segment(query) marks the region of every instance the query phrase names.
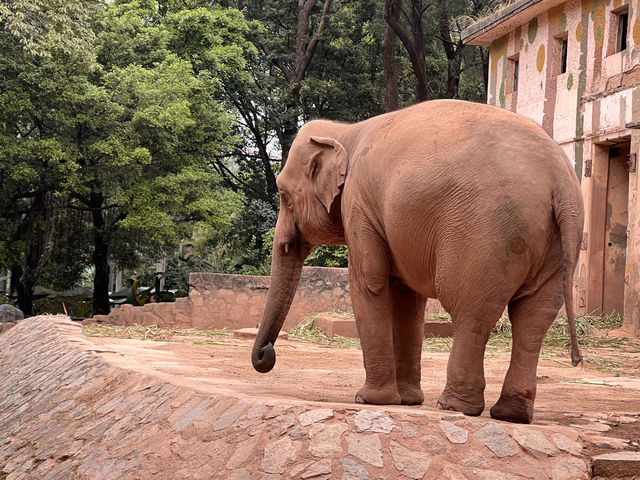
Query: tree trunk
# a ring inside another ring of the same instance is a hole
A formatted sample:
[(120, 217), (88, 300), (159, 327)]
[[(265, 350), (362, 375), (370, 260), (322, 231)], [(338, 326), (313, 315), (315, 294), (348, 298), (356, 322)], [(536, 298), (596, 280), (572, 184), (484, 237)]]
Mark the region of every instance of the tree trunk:
[(440, 36), (445, 52), (447, 59), (447, 89), (445, 95), (446, 98), (457, 98), (458, 94), (461, 70), (461, 55), (465, 45), (460, 41), (456, 41), (452, 40), (449, 22), (451, 21), (450, 15), (447, 9), (446, 2), (440, 1), (440, 7), (439, 24)]
[(34, 288), (44, 264), (43, 257), (46, 244), (46, 196), (44, 192), (37, 192), (20, 229), (21, 234), (24, 244), (24, 265), (12, 271), (12, 286), (15, 282), (18, 305), (25, 315), (33, 315), (33, 294)]
[(396, 35), (391, 27), (387, 25), (384, 39), (382, 45), (382, 55), (385, 78), (386, 91), (385, 94), (385, 111), (390, 112), (399, 109), (399, 103), (398, 80), (395, 65), (395, 59), (394, 52)]
[(291, 98), (287, 105), (285, 115), (282, 122), (281, 131), (279, 134), (279, 139), (281, 146), (282, 154), (281, 164), (283, 168), (288, 158), (291, 147), (297, 133), (298, 127), (298, 107), (300, 99), (299, 88), (293, 87), (291, 94)]
[(103, 196), (98, 193), (92, 192), (90, 196), (90, 205), (93, 223), (94, 251), (92, 255), (95, 271), (93, 286), (93, 297), (92, 304), (93, 314), (100, 314), (105, 315), (110, 312), (110, 307), (108, 290), (109, 280), (108, 250), (109, 246), (109, 237), (101, 208), (104, 200)]
[(416, 102), (421, 102), (428, 99), (425, 52), (424, 39), (424, 34), (422, 24), (423, 4), (422, 0), (411, 0), (411, 15), (410, 20), (411, 36), (401, 26), (399, 20), (402, 9), (402, 0), (386, 0), (386, 14), (385, 16), (388, 26), (391, 27), (406, 49), (410, 59), (416, 82), (415, 91), (415, 96)]

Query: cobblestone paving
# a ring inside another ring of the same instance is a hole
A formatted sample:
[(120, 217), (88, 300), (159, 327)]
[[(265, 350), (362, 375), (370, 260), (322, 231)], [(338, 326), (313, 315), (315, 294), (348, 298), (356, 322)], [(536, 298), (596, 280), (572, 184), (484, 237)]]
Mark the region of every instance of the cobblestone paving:
[(110, 364), (103, 357), (98, 346), (82, 335), (81, 327), (62, 316), (44, 316), (25, 320), (0, 336), (0, 478), (8, 480), (27, 479), (118, 479), (344, 479), (400, 479), (491, 480), (524, 479), (572, 480), (590, 477), (591, 465), (583, 448), (584, 442), (577, 430), (560, 426), (522, 426), (446, 412), (407, 409), (405, 414), (378, 408), (349, 408), (327, 405), (275, 405), (201, 393)]

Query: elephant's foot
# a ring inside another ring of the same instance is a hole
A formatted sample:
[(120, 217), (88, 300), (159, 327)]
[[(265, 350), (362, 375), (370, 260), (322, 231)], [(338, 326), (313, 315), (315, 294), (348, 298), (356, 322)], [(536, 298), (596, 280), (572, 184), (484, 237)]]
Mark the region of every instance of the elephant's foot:
[(508, 395), (502, 395), (494, 406), (490, 410), (491, 417), (495, 419), (517, 423), (523, 423), (527, 424), (532, 422), (533, 418), (533, 411), (534, 401), (521, 395), (513, 394)]
[(364, 385), (358, 392), (355, 397), (355, 402), (363, 404), (386, 405), (394, 405), (401, 404), (402, 399), (395, 386), (383, 388), (374, 388)]
[(455, 395), (450, 390), (445, 389), (438, 401), (436, 406), (440, 409), (460, 412), (466, 415), (473, 416), (479, 416), (484, 409), (484, 400), (482, 396), (478, 398), (461, 398)]
[(424, 394), (419, 386), (404, 385), (398, 384), (398, 392), (401, 398), (401, 405), (421, 405), (424, 401)]

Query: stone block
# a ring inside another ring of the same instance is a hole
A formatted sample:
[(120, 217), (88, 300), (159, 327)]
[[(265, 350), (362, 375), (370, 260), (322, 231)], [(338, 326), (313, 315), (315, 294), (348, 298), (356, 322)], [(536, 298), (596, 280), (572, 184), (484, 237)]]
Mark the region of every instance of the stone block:
[(607, 478), (616, 478), (640, 476), (640, 452), (630, 452), (624, 451), (599, 455), (592, 458), (593, 472), (594, 476), (599, 476)]
[(323, 332), (330, 337), (337, 336), (352, 338), (358, 338), (358, 333), (354, 317), (348, 317), (336, 315), (319, 315), (314, 322), (314, 328), (315, 328)]
[[(331, 337), (336, 336), (351, 338), (358, 338), (358, 333), (356, 323), (354, 317), (349, 317), (341, 315), (330, 314), (320, 315), (314, 320), (314, 327)], [(424, 337), (450, 337), (454, 335), (451, 322), (431, 322), (429, 321), (424, 323)]]
[[(255, 339), (258, 332), (258, 328), (244, 328), (240, 329), (234, 330), (234, 338)], [(278, 339), (287, 340), (288, 338), (288, 332), (280, 331), (278, 335)]]

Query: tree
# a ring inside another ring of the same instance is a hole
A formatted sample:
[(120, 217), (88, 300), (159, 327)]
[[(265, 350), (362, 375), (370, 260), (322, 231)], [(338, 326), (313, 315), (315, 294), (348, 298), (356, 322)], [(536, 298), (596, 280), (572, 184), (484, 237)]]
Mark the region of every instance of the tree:
[[(109, 248), (128, 232), (143, 232), (145, 242), (152, 245), (158, 253), (174, 244), (180, 236), (176, 228), (179, 223), (204, 221), (218, 215), (218, 228), (224, 216), (228, 225), (231, 211), (237, 207), (237, 199), (215, 194), (220, 187), (218, 178), (205, 169), (208, 158), (220, 150), (228, 135), (229, 118), (215, 98), (216, 72), (209, 72), (196, 76), (190, 62), (181, 59), (169, 49), (171, 35), (156, 1), (115, 1), (98, 21), (97, 58), (104, 68), (103, 73), (93, 79), (89, 94), (80, 93), (70, 102), (82, 114), (68, 136), (75, 139), (75, 148), (80, 152), (78, 181), (72, 192), (73, 204), (91, 213), (93, 223), (95, 279), (94, 284), (94, 312), (108, 313), (108, 259), (115, 253)], [(153, 62), (149, 60), (149, 42), (153, 45)], [(225, 62), (224, 55), (212, 59)]]
[[(82, 215), (84, 221), (89, 220), (92, 243), (92, 262), (94, 266), (94, 313), (108, 313), (108, 261), (113, 258), (122, 263), (134, 263), (129, 253), (154, 251), (159, 254), (193, 229), (207, 224), (211, 231), (220, 232), (231, 225), (231, 213), (239, 208), (239, 197), (221, 188), (221, 179), (208, 168), (208, 161), (228, 142), (230, 117), (214, 96), (219, 83), (215, 71), (195, 75), (190, 62), (181, 59), (168, 48), (169, 34), (156, 1), (129, 1), (111, 2), (106, 10), (94, 16), (96, 65), (88, 68), (57, 48), (37, 56), (22, 48), (17, 38), (5, 32), (0, 32), (12, 47), (11, 55), (2, 55), (0, 67), (8, 89), (0, 94), (0, 103), (3, 107), (0, 167), (0, 206), (4, 211), (0, 228), (10, 234), (1, 241), (10, 243), (12, 255), (6, 258), (22, 281), (14, 283), (23, 290), (19, 298), (30, 299), (33, 282), (42, 271), (46, 258), (44, 251), (54, 243), (43, 234), (52, 230), (51, 204), (53, 200)], [(220, 63), (229, 63), (221, 52)], [(119, 256), (118, 246), (126, 253)]]
[[(282, 154), (281, 159), (283, 167), (286, 162), (292, 143), (298, 128), (298, 120), (300, 113), (300, 91), (309, 66), (313, 58), (320, 40), (329, 22), (333, 0), (324, 0), (321, 11), (314, 15), (317, 0), (298, 0), (297, 9), (289, 2), (274, 3), (261, 1), (247, 5), (249, 18), (259, 20), (265, 27), (264, 34), (257, 39), (258, 46), (268, 59), (279, 71), (286, 81), (287, 86), (285, 107), (282, 115), (277, 133)], [(296, 21), (291, 21), (294, 14)], [(315, 29), (310, 25), (315, 24)]]
[(72, 179), (75, 163), (75, 158), (66, 151), (64, 138), (60, 136), (59, 125), (70, 121), (66, 98), (69, 92), (85, 87), (84, 74), (77, 74), (78, 69), (86, 73), (86, 66), (73, 60), (63, 51), (53, 47), (49, 55), (34, 55), (24, 49), (17, 38), (4, 30), (0, 30), (0, 40), (4, 47), (0, 62), (0, 76), (3, 86), (0, 97), (0, 229), (6, 253), (1, 258), (3, 265), (11, 270), (12, 287), (18, 296), (18, 305), (28, 314), (32, 312), (31, 298), (34, 285), (46, 264), (50, 225), (55, 213), (53, 207), (57, 198)]

